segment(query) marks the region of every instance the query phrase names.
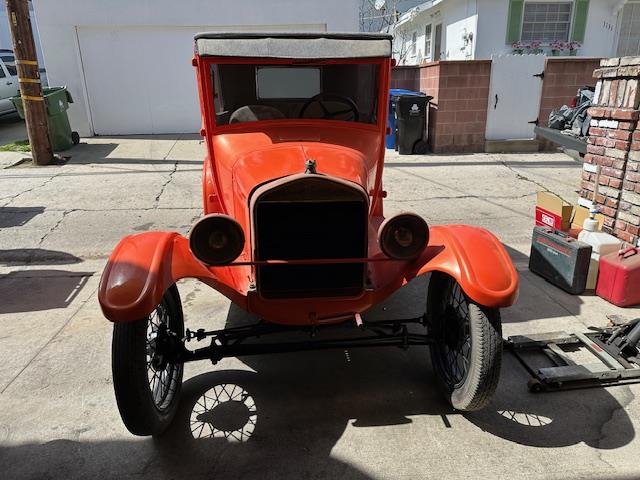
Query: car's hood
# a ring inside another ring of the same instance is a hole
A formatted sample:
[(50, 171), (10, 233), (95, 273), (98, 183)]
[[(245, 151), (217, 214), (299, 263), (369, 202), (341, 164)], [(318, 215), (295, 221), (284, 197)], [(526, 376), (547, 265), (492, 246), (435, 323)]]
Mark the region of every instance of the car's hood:
[(297, 142), (272, 145), (239, 155), (234, 162), (232, 170), (233, 184), (236, 197), (248, 198), (252, 190), (257, 186), (272, 180), (294, 174), (304, 173), (305, 169), (305, 161), (310, 160), (316, 161), (316, 170), (318, 174), (332, 176), (356, 183), (366, 190), (369, 182), (368, 173), (363, 155), (357, 151), (345, 147), (316, 143)]

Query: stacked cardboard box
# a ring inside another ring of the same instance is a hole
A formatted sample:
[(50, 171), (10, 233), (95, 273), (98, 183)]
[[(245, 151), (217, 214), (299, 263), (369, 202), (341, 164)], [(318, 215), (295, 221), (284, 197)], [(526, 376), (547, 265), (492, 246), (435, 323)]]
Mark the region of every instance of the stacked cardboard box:
[[(588, 218), (590, 214), (589, 209), (583, 206), (570, 204), (558, 196), (550, 192), (538, 192), (535, 213), (535, 225), (538, 226), (548, 227), (570, 233), (571, 236), (576, 237), (583, 228), (584, 220)], [(602, 229), (606, 218), (603, 214), (599, 213), (595, 215), (599, 224), (599, 228)]]

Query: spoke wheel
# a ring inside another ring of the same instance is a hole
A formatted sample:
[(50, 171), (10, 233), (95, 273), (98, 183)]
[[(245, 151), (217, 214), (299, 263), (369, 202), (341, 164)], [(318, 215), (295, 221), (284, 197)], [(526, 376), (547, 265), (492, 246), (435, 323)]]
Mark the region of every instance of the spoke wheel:
[(170, 334), (181, 335), (174, 331), (175, 325), (169, 325), (170, 320), (175, 323), (170, 317), (167, 302), (163, 301), (151, 314), (148, 318), (147, 325), (146, 354), (146, 359), (148, 382), (154, 404), (159, 411), (166, 411), (172, 404), (183, 374), (183, 365), (168, 363), (159, 350), (160, 341)]
[(429, 326), (436, 342), (430, 349), (433, 368), (452, 406), (458, 410), (469, 411), (481, 409), (489, 402), (498, 384), (500, 370), (502, 349), (501, 326), (499, 310), (480, 306), (469, 299), (460, 286), (452, 277), (437, 272), (432, 275), (429, 286), (427, 308), (430, 321)]
[(183, 365), (168, 362), (166, 351), (167, 340), (170, 336), (184, 338), (184, 324), (178, 291), (174, 284), (164, 295), (160, 304), (145, 318), (132, 322), (114, 325), (112, 348), (112, 370), (115, 394), (121, 417), (130, 432), (137, 435), (159, 435), (168, 427), (176, 412), (182, 383)]

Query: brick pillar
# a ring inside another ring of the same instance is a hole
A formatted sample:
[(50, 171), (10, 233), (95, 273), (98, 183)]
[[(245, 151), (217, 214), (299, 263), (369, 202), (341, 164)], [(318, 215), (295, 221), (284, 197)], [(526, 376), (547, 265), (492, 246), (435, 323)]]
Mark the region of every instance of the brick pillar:
[[(627, 242), (635, 244), (640, 237), (640, 172), (638, 166), (640, 162), (640, 135), (638, 126), (640, 95), (638, 84), (640, 77), (640, 57), (625, 57), (601, 60), (601, 68), (595, 70), (594, 75), (598, 80), (595, 92), (593, 105), (588, 112), (592, 117), (582, 178), (580, 197), (589, 201), (594, 201), (605, 218), (604, 230)], [(594, 196), (597, 166), (601, 166), (597, 199)]]

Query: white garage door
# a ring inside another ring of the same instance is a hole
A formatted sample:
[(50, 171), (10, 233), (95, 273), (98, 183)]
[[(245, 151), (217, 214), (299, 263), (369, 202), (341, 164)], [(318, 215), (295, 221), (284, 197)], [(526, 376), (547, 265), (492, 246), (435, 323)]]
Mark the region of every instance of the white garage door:
[(190, 65), (193, 54), (193, 37), (196, 32), (217, 30), (252, 31), (317, 31), (326, 29), (325, 25), (281, 25), (275, 26), (212, 27), (201, 26), (189, 27), (156, 27), (136, 26), (78, 27), (78, 36), (94, 134), (101, 135), (183, 133), (197, 132), (200, 127), (200, 116), (194, 68)]

